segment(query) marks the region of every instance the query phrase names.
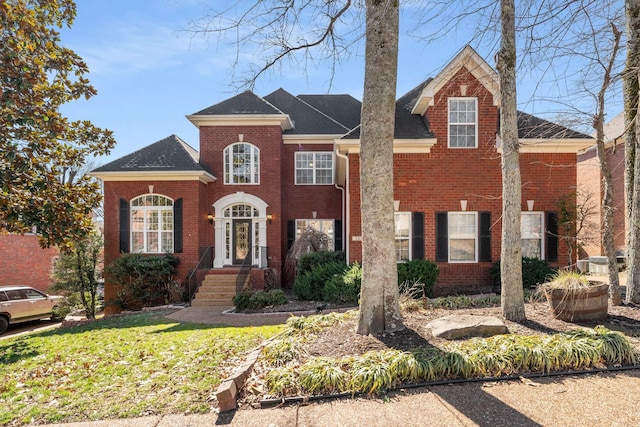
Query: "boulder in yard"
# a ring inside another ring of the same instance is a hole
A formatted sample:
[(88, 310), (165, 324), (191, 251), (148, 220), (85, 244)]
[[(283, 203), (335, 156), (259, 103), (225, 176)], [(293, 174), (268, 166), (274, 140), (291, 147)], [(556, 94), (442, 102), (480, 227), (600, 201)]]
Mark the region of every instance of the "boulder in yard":
[(485, 337), (490, 336), (507, 333), (508, 329), (502, 320), (496, 317), (490, 316), (468, 315), (449, 315), (434, 320), (428, 323), (427, 327), (435, 337), (447, 339), (456, 339), (464, 337), (470, 337), (481, 336)]

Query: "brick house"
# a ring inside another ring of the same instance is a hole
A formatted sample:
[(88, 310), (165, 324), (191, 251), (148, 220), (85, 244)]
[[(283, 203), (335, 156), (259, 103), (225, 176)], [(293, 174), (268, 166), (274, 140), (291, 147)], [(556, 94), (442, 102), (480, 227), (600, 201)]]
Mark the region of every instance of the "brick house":
[[(578, 153), (578, 162), (577, 166), (578, 180), (577, 186), (579, 198), (578, 205), (587, 197), (593, 208), (587, 224), (586, 229), (582, 236), (581, 258), (594, 257), (601, 257), (605, 255), (600, 233), (603, 215), (601, 203), (604, 191), (601, 171), (597, 155), (596, 145), (594, 145)], [(604, 136), (606, 159), (612, 174), (614, 191), (613, 196), (614, 218), (614, 242), (616, 250), (622, 255), (626, 254), (626, 237), (628, 233), (628, 226), (625, 212), (626, 200), (625, 181), (624, 113), (620, 113), (604, 125)], [(604, 263), (602, 259), (598, 262)]]
[(33, 287), (45, 292), (53, 283), (51, 277), (55, 263), (60, 254), (56, 247), (42, 248), (37, 235), (31, 233), (22, 235), (7, 233), (0, 233), (0, 285), (21, 285)]
[[(199, 129), (199, 151), (173, 135), (95, 170), (92, 174), (105, 182), (105, 260), (107, 264), (124, 252), (174, 253), (181, 259), (179, 275), (182, 280), (191, 275), (200, 259), (209, 259), (206, 278), (193, 304), (208, 293), (222, 290), (222, 277), (236, 274), (246, 257), (253, 266), (251, 275), (258, 287), (264, 282), (266, 272), (280, 276), (289, 246), (309, 226), (327, 234), (331, 248), (345, 251), (349, 262), (360, 260), (362, 250), (360, 241), (359, 134), (360, 102), (348, 95), (292, 95), (280, 88), (264, 98), (247, 91), (186, 117)], [(425, 81), (397, 100), (394, 157), (396, 252), (398, 261), (421, 258), (436, 261), (441, 271), (434, 291), (440, 294), (486, 290), (493, 284), (488, 270), (500, 257), (501, 183), (498, 80), (496, 72), (468, 45), (436, 76)], [(556, 262), (566, 248), (557, 236), (555, 205), (558, 198), (576, 188), (576, 152), (593, 144), (593, 138), (522, 112), (518, 121), (521, 145), (523, 244), (524, 254)], [(113, 291), (107, 283), (106, 300)]]

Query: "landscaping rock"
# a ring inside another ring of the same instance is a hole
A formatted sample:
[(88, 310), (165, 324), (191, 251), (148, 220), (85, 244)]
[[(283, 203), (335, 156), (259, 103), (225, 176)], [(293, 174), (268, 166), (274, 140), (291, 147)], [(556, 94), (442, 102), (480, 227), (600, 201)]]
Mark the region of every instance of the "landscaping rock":
[(450, 315), (430, 321), (426, 326), (434, 336), (445, 339), (456, 339), (464, 337), (470, 337), (481, 336), (485, 337), (490, 336), (507, 333), (508, 331), (507, 327), (501, 319), (491, 316), (465, 315)]

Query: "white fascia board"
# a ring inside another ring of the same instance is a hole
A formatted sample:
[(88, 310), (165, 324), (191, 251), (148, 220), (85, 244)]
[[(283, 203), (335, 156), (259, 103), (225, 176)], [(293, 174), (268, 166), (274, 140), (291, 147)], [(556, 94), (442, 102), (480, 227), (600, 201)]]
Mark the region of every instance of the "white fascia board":
[(283, 144), (287, 145), (308, 144), (328, 144), (333, 145), (335, 140), (341, 138), (344, 134), (338, 134), (334, 135), (283, 135)]
[(424, 115), (428, 107), (433, 105), (433, 99), (436, 93), (464, 66), (493, 96), (493, 105), (498, 107), (500, 102), (499, 93), (499, 82), (497, 73), (474, 49), (467, 45), (433, 80), (426, 85), (410, 113), (415, 114)]
[(119, 172), (91, 172), (89, 175), (100, 179), (105, 182), (124, 181), (191, 181), (198, 180), (204, 183), (210, 183), (216, 181), (216, 177), (207, 172), (193, 171), (174, 171), (168, 172), (154, 171)]
[[(437, 143), (437, 138), (429, 138), (425, 139), (394, 139), (393, 149), (393, 153), (430, 153), (430, 149)], [(336, 146), (341, 154), (349, 154), (360, 153), (360, 140), (354, 140), (336, 140)]]
[[(577, 153), (590, 147), (594, 144), (594, 140), (590, 138), (547, 139), (542, 138), (534, 139), (530, 139), (524, 138), (519, 140), (519, 153)], [(498, 153), (502, 153), (502, 143), (501, 138), (497, 136), (496, 141), (496, 145)]]
[(294, 127), (290, 116), (286, 114), (253, 114), (239, 115), (234, 114), (230, 115), (190, 115), (184, 116), (197, 127), (204, 126), (268, 126), (279, 125), (284, 130), (292, 129)]

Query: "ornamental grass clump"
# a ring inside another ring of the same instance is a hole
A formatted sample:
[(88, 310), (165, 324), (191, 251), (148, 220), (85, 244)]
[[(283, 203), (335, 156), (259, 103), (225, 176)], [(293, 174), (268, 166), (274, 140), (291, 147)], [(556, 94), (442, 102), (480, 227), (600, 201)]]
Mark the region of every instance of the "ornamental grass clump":
[(565, 289), (569, 290), (586, 288), (592, 285), (591, 284), (587, 276), (579, 272), (568, 270), (561, 270), (554, 276), (553, 276), (551, 281), (545, 283), (544, 287), (551, 289)]
[(299, 370), (299, 378), (300, 386), (307, 392), (312, 394), (327, 393), (334, 393), (344, 391), (348, 382), (348, 378), (347, 374), (342, 368), (340, 364), (336, 364), (335, 359), (324, 357), (317, 357), (302, 365)]

